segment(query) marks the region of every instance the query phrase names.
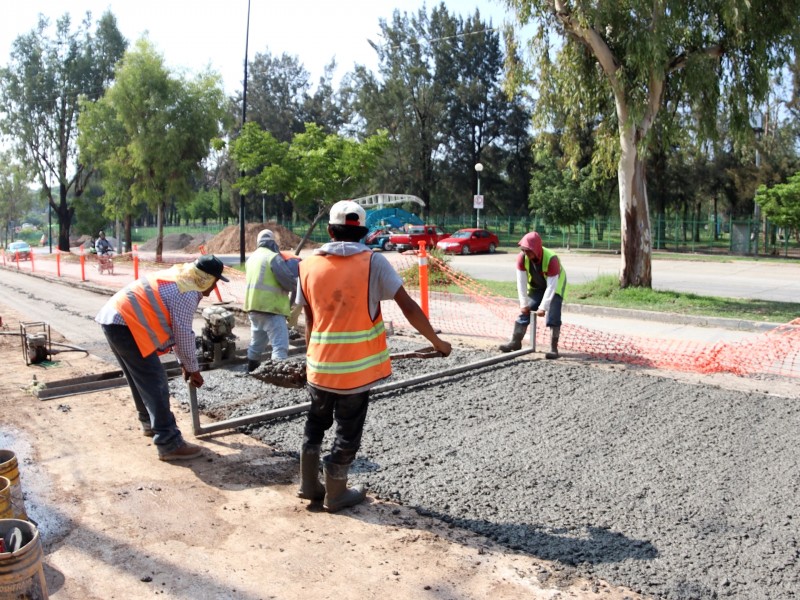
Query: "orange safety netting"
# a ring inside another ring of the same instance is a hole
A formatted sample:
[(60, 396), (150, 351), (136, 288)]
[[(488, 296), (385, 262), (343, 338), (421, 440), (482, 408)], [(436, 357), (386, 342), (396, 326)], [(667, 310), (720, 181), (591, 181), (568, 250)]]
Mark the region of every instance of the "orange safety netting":
[[(763, 333), (749, 333), (734, 341), (708, 341), (650, 336), (622, 334), (570, 323), (569, 307), (565, 306), (559, 346), (562, 354), (572, 354), (642, 366), (700, 373), (729, 373), (745, 376), (768, 374), (795, 378), (800, 377), (800, 318)], [(495, 296), (483, 285), (434, 256), (427, 256), (427, 268), (438, 275), (428, 284), (427, 305), (430, 321), (443, 334), (485, 340), (503, 340), (508, 338), (518, 313), (517, 300)], [(113, 273), (99, 271), (97, 257), (90, 254), (82, 256), (72, 253), (35, 256), (33, 261), (15, 261), (13, 256), (2, 255), (2, 263), (7, 267), (91, 283), (117, 289), (133, 280), (135, 270), (139, 276), (165, 268), (165, 263), (155, 263), (153, 254), (140, 252), (114, 256)], [(225, 273), (230, 283), (219, 282), (217, 293), (204, 302), (229, 302), (240, 305), (244, 301), (245, 285), (244, 273), (227, 267)], [(416, 281), (420, 260), (416, 254), (385, 254), (398, 271), (412, 281), (406, 283), (409, 294), (423, 304)], [(382, 307), (384, 321), (391, 322), (395, 330), (412, 330), (411, 326), (394, 302), (383, 302)], [(550, 331), (540, 321), (536, 334), (536, 348), (548, 348)], [(164, 260), (169, 264), (194, 260), (196, 255), (170, 255)]]

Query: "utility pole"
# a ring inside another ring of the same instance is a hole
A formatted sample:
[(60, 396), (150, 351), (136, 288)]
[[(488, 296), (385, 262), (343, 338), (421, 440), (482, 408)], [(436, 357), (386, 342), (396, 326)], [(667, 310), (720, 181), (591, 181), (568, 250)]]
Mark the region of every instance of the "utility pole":
[[(248, 57), (249, 35), (250, 7), (250, 0), (248, 1), (246, 36), (244, 67), (243, 97), (242, 116), (242, 128), (246, 121), (246, 99), (248, 75)], [(240, 193), (239, 221), (240, 231), (240, 264), (245, 264), (245, 200), (244, 195)]]

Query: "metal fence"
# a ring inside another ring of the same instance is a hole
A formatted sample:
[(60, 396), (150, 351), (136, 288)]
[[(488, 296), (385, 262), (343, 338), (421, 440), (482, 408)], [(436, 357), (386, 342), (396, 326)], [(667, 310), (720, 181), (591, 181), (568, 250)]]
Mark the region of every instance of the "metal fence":
[[(652, 218), (651, 227), (654, 251), (687, 252), (761, 256), (778, 256), (800, 258), (800, 244), (797, 230), (785, 230), (766, 221), (761, 224), (760, 231), (753, 219), (735, 220), (730, 218), (684, 219), (659, 215)], [(503, 247), (515, 247), (522, 235), (533, 230), (539, 232), (546, 246), (556, 248), (573, 248), (617, 252), (622, 242), (619, 218), (593, 219), (576, 226), (561, 226), (536, 217), (498, 217), (481, 215), (480, 226), (497, 234)], [(428, 221), (438, 225), (448, 232), (476, 226), (475, 214), (453, 215), (431, 215)], [(215, 234), (225, 228), (220, 223), (203, 226), (191, 224), (165, 227), (165, 233), (206, 233)], [(299, 236), (303, 236), (309, 227), (306, 222), (271, 219)], [(134, 233), (134, 243), (142, 243), (156, 236), (155, 228), (138, 227)], [(326, 228), (322, 222), (310, 236), (312, 242), (321, 243), (328, 241)]]

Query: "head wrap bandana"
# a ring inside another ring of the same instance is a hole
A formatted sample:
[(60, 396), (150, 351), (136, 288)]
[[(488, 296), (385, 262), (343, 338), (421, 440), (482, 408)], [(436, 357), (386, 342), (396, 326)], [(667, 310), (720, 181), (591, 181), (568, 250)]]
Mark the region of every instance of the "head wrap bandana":
[(196, 267), (195, 263), (183, 263), (174, 265), (168, 269), (159, 273), (158, 278), (163, 280), (175, 282), (181, 293), (192, 291), (204, 292), (210, 288), (217, 280), (215, 276), (205, 272)]

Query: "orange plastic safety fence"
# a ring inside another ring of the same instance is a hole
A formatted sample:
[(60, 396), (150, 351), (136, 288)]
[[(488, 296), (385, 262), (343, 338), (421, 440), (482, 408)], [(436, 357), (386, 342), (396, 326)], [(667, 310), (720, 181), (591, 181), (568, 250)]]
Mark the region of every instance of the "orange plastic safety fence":
[[(667, 339), (637, 335), (624, 335), (591, 329), (570, 322), (565, 314), (559, 345), (562, 353), (570, 353), (593, 358), (664, 369), (701, 373), (730, 373), (745, 376), (768, 374), (800, 378), (800, 318), (765, 333), (753, 335), (744, 340), (709, 342), (681, 339)], [(507, 339), (519, 310), (518, 301), (493, 295), (487, 288), (465, 274), (450, 268), (443, 260), (428, 255), (429, 272), (439, 275), (430, 279), (428, 304), (430, 321), (441, 333), (469, 338), (498, 340)], [(113, 273), (99, 271), (97, 257), (89, 254), (84, 256), (84, 267), (82, 271), (79, 254), (63, 252), (60, 257), (61, 278), (87, 281), (114, 289), (121, 288), (133, 279), (133, 255), (129, 253), (114, 256)], [(231, 282), (218, 282), (221, 301), (242, 305), (245, 292), (245, 275), (240, 271), (226, 267), (225, 274)], [(194, 260), (198, 255), (169, 255), (164, 262), (156, 263), (153, 254), (138, 252), (138, 273), (140, 277), (175, 263)], [(35, 263), (20, 262), (19, 269), (57, 277), (56, 255), (38, 255)], [(395, 330), (412, 329), (395, 302), (383, 302), (382, 307), (384, 321), (391, 321)], [(392, 254), (391, 262), (402, 275), (418, 268), (417, 256)], [(549, 332), (540, 321), (536, 334), (537, 347), (546, 348), (549, 343)], [(408, 292), (419, 301), (419, 292), (411, 283), (407, 283)], [(212, 294), (203, 304), (211, 304), (217, 300)], [(6, 268), (16, 268), (16, 262), (6, 261)]]
[[(568, 316), (564, 314), (559, 343), (559, 351), (600, 359), (656, 368), (708, 374), (715, 373), (729, 373), (746, 376), (769, 374), (800, 378), (800, 318), (762, 334), (754, 334), (745, 340), (710, 342), (684, 339), (667, 339), (642, 335), (625, 335), (596, 330), (570, 323)], [(519, 310), (518, 301), (494, 295), (483, 285), (434, 256), (428, 255), (429, 272), (437, 272), (444, 283), (430, 282), (430, 321), (445, 334), (479, 338), (508, 339)], [(383, 319), (392, 321), (395, 328), (410, 327), (394, 303), (383, 303)], [(413, 255), (392, 258), (393, 265), (401, 272), (413, 271), (416, 259)], [(540, 320), (536, 335), (537, 348), (549, 348), (550, 333)], [(414, 288), (410, 286), (409, 293), (414, 296)], [(458, 292), (444, 290), (456, 287)]]

